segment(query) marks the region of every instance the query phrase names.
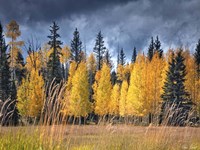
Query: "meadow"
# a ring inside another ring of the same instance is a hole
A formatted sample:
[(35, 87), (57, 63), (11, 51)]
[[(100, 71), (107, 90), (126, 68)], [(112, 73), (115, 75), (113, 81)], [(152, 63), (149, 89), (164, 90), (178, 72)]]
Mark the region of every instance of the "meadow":
[(32, 150), (39, 149), (37, 150), (54, 149), (87, 150), (170, 150), (187, 149), (196, 150), (200, 149), (200, 128), (188, 127), (169, 127), (161, 126), (163, 127), (148, 126), (118, 125), (106, 124), (108, 125), (63, 125), (41, 126), (35, 126), (13, 127), (0, 127), (0, 149), (3, 150), (7, 149), (12, 150), (20, 150), (25, 149)]

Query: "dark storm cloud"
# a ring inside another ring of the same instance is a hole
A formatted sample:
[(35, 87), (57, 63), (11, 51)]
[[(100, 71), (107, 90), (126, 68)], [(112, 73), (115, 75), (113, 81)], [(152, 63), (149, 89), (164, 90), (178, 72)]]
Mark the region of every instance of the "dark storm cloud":
[(87, 47), (88, 52), (92, 51), (96, 34), (100, 30), (103, 32), (105, 39), (106, 46), (111, 50), (112, 54), (116, 59), (116, 52), (119, 46), (125, 48), (124, 49), (129, 60), (130, 58), (133, 47), (136, 46), (138, 50), (146, 51), (148, 47), (149, 41), (151, 36), (159, 35), (162, 43), (162, 47), (165, 51), (169, 48), (175, 48), (179, 46), (186, 46), (193, 50), (197, 41), (200, 37), (200, 0), (14, 0), (0, 0), (0, 16), (6, 23), (11, 19), (16, 19), (21, 26), (23, 39), (34, 33), (43, 42), (47, 41), (48, 29), (52, 21), (56, 20), (61, 28), (60, 32), (63, 42), (69, 45), (75, 27), (78, 27), (82, 40)]
[(68, 17), (73, 14), (84, 13), (95, 11), (103, 7), (104, 8), (115, 5), (122, 4), (126, 4), (126, 3), (131, 0), (1, 0), (0, 11), (1, 15), (2, 13), (5, 20), (15, 19), (21, 22), (28, 22), (26, 23), (33, 22), (37, 22), (39, 21), (46, 22), (54, 20), (57, 20)]

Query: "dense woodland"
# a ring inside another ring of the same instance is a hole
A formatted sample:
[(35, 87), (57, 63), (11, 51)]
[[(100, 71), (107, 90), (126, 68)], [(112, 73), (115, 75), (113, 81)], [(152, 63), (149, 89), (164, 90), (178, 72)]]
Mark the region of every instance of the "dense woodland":
[[(200, 39), (197, 43), (195, 50), (191, 50), (181, 47), (174, 49), (170, 49), (164, 53), (158, 35), (155, 39), (152, 37), (150, 41), (148, 50), (144, 50), (147, 54), (133, 47), (131, 62), (127, 62), (126, 55), (123, 49), (117, 50), (117, 66), (115, 69), (109, 50), (105, 47), (103, 35), (101, 31), (97, 34), (93, 51), (91, 54), (86, 54), (77, 28), (75, 29), (70, 46), (63, 45), (62, 40), (60, 42), (59, 27), (54, 21), (50, 28), (50, 32), (47, 36), (47, 44), (40, 45), (32, 38), (27, 42), (18, 40), (21, 34), (20, 28), (16, 21), (11, 21), (4, 30), (2, 24), (0, 24), (0, 95), (1, 105), (0, 121), (1, 125), (14, 125), (28, 123), (39, 123), (46, 118), (44, 114), (48, 114), (51, 122), (54, 117), (51, 112), (55, 111), (59, 114), (57, 123), (69, 122), (76, 122), (76, 118), (81, 123), (85, 123), (105, 121), (116, 123), (142, 123), (147, 124), (151, 123), (155, 124), (184, 125), (189, 122), (198, 123), (200, 112)], [(26, 50), (28, 55), (24, 60), (23, 56), (22, 49)], [(10, 40), (7, 44), (5, 41), (5, 36)]]

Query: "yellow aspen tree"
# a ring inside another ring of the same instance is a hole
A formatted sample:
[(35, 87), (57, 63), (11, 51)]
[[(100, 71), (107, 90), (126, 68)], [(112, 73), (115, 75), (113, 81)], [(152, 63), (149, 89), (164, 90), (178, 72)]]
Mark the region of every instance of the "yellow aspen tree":
[(11, 63), (10, 64), (11, 68), (17, 67), (15, 66), (17, 65), (16, 62), (18, 54), (18, 53), (22, 53), (21, 49), (19, 47), (23, 45), (25, 43), (22, 41), (17, 41), (17, 39), (21, 34), (21, 32), (18, 24), (15, 20), (11, 20), (9, 23), (9, 25), (8, 23), (6, 27), (7, 29), (6, 36), (9, 38), (11, 38), (11, 42), (10, 40), (9, 44), (11, 48), (10, 51), (10, 58), (11, 62), (10, 60)]
[(186, 71), (187, 71), (185, 85), (187, 90), (190, 94), (190, 97), (193, 102), (195, 102), (196, 98), (196, 74), (197, 76), (196, 71), (196, 67), (194, 59), (194, 56), (193, 58), (188, 50), (187, 50), (183, 52), (183, 55), (185, 59)]
[(128, 88), (128, 84), (127, 80), (123, 80), (121, 87), (120, 93), (119, 106), (119, 112), (120, 116), (124, 117), (127, 113), (126, 107), (127, 107), (126, 103), (127, 105), (127, 96)]
[(22, 80), (22, 84), (18, 87), (17, 94), (17, 101), (18, 99), (17, 107), (20, 115), (24, 117), (29, 117), (29, 113), (30, 115), (29, 110), (30, 102), (29, 98), (30, 94), (29, 82), (28, 77), (23, 79)]
[(66, 88), (62, 103), (63, 107), (62, 105), (62, 109), (61, 112), (65, 115), (69, 115), (70, 113), (70, 107), (69, 109), (70, 105), (70, 98), (72, 87), (72, 80), (74, 76), (77, 69), (78, 65), (75, 61), (71, 61), (69, 69), (69, 74), (68, 79), (66, 84)]
[(50, 47), (48, 44), (44, 44), (41, 50), (39, 50), (40, 58), (41, 65), (43, 69), (47, 68), (47, 64), (49, 57), (50, 54), (48, 54)]
[(124, 66), (120, 64), (118, 64), (117, 67), (117, 79), (120, 81), (124, 80), (123, 79), (124, 70)]
[(69, 47), (68, 46), (64, 46), (61, 50), (60, 62), (63, 64), (67, 62), (71, 56), (71, 51)]
[(41, 58), (41, 54), (38, 52), (33, 52), (35, 53), (31, 53), (27, 56), (26, 61), (26, 65), (25, 66), (28, 72), (31, 72), (32, 69), (40, 70), (42, 67)]
[(124, 65), (119, 64), (117, 67), (117, 79), (122, 82), (124, 80), (128, 80), (130, 76), (131, 65), (127, 64), (123, 66)]
[[(100, 73), (100, 79), (95, 81), (94, 90), (95, 108), (95, 113), (101, 116), (107, 115), (109, 111), (108, 107), (110, 100), (110, 94), (112, 89), (111, 78), (110, 71), (110, 67), (106, 64), (104, 62), (101, 70)], [(96, 79), (98, 79), (97, 77)]]
[(39, 117), (41, 113), (42, 108), (44, 103), (44, 83), (42, 75), (40, 75), (38, 70), (32, 69), (34, 70), (31, 70), (30, 76), (29, 89), (30, 87), (29, 96), (29, 102), (30, 100), (29, 106), (30, 104), (29, 108), (30, 116), (33, 117)]
[(154, 114), (159, 112), (158, 109), (159, 108), (159, 104), (161, 101), (162, 88), (164, 84), (164, 78), (163, 74), (167, 73), (166, 72), (165, 68), (165, 64), (166, 64), (164, 59), (159, 57), (159, 53), (157, 52), (156, 52), (153, 57), (152, 60), (147, 62), (148, 76), (148, 80), (147, 78), (148, 83), (147, 84), (149, 93), (148, 95), (149, 101), (148, 99), (149, 112)]
[(144, 55), (138, 55), (137, 59), (134, 65), (134, 67), (131, 73), (129, 89), (128, 89), (126, 107), (127, 111), (127, 115), (131, 116), (135, 115), (136, 116), (142, 116), (146, 114), (147, 113), (147, 109), (145, 108), (146, 104), (146, 97), (148, 97), (149, 96), (145, 93), (147, 92), (145, 85), (145, 77), (145, 69), (146, 59)]
[(75, 61), (73, 61), (70, 63), (69, 74), (69, 75), (67, 83), (67, 91), (69, 92), (71, 90), (72, 86), (72, 79), (74, 75), (78, 65)]
[(93, 99), (96, 100), (97, 98), (97, 90), (99, 81), (101, 77), (101, 70), (98, 70), (95, 75), (95, 81), (93, 85), (92, 84), (93, 93), (94, 91), (93, 95)]
[(24, 78), (25, 76), (24, 61), (22, 53), (22, 50), (19, 48), (24, 45), (24, 42), (22, 41), (18, 41), (17, 39), (21, 34), (21, 32), (18, 23), (14, 20), (13, 20), (9, 22), (6, 27), (6, 29), (7, 27), (6, 36), (11, 39), (11, 41), (9, 43), (10, 48), (9, 55), (10, 55), (9, 59), (10, 63), (9, 62), (11, 73), (11, 80), (15, 83), (17, 87), (21, 84), (23, 76)]
[(96, 61), (95, 57), (93, 53), (91, 53), (88, 58), (87, 60), (87, 64), (89, 72), (94, 73), (95, 73), (96, 69)]
[(88, 76), (87, 67), (85, 62), (81, 62), (78, 66), (77, 70), (76, 70), (74, 75), (72, 79), (72, 88), (71, 90), (69, 102), (70, 104), (69, 108), (70, 114), (76, 116), (74, 117), (86, 116), (91, 110), (91, 104), (89, 101), (89, 89)]
[(44, 83), (43, 79), (41, 75), (39, 75), (38, 71), (34, 69), (32, 69), (30, 75), (27, 75), (26, 79), (23, 79), (22, 84), (19, 86), (17, 94), (18, 102), (17, 106), (21, 115), (27, 117), (39, 117), (39, 114), (40, 116), (44, 101)]
[(111, 94), (111, 96), (109, 106), (109, 114), (112, 115), (118, 115), (119, 113), (119, 107), (120, 93), (120, 86), (117, 82), (113, 87)]

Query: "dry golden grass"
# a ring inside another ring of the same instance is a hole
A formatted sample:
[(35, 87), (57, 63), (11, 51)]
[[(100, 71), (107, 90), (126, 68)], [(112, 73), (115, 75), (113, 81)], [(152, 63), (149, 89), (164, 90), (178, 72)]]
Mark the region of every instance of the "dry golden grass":
[[(161, 150), (170, 149), (200, 149), (200, 128), (184, 127), (155, 127), (151, 126), (147, 127), (142, 127), (130, 125), (85, 125), (81, 126), (75, 125), (60, 126), (53, 125), (55, 126), (39, 126), (17, 127), (0, 127), (0, 149), (7, 149), (5, 148), (14, 149), (39, 149), (76, 149), (80, 150), (101, 149), (99, 150), (108, 149), (114, 149), (112, 150), (121, 149), (140, 150), (153, 149), (151, 150), (157, 149)], [(17, 147), (8, 146), (10, 144), (21, 145)], [(15, 141), (14, 144), (10, 142)], [(6, 141), (5, 139), (9, 139)]]

